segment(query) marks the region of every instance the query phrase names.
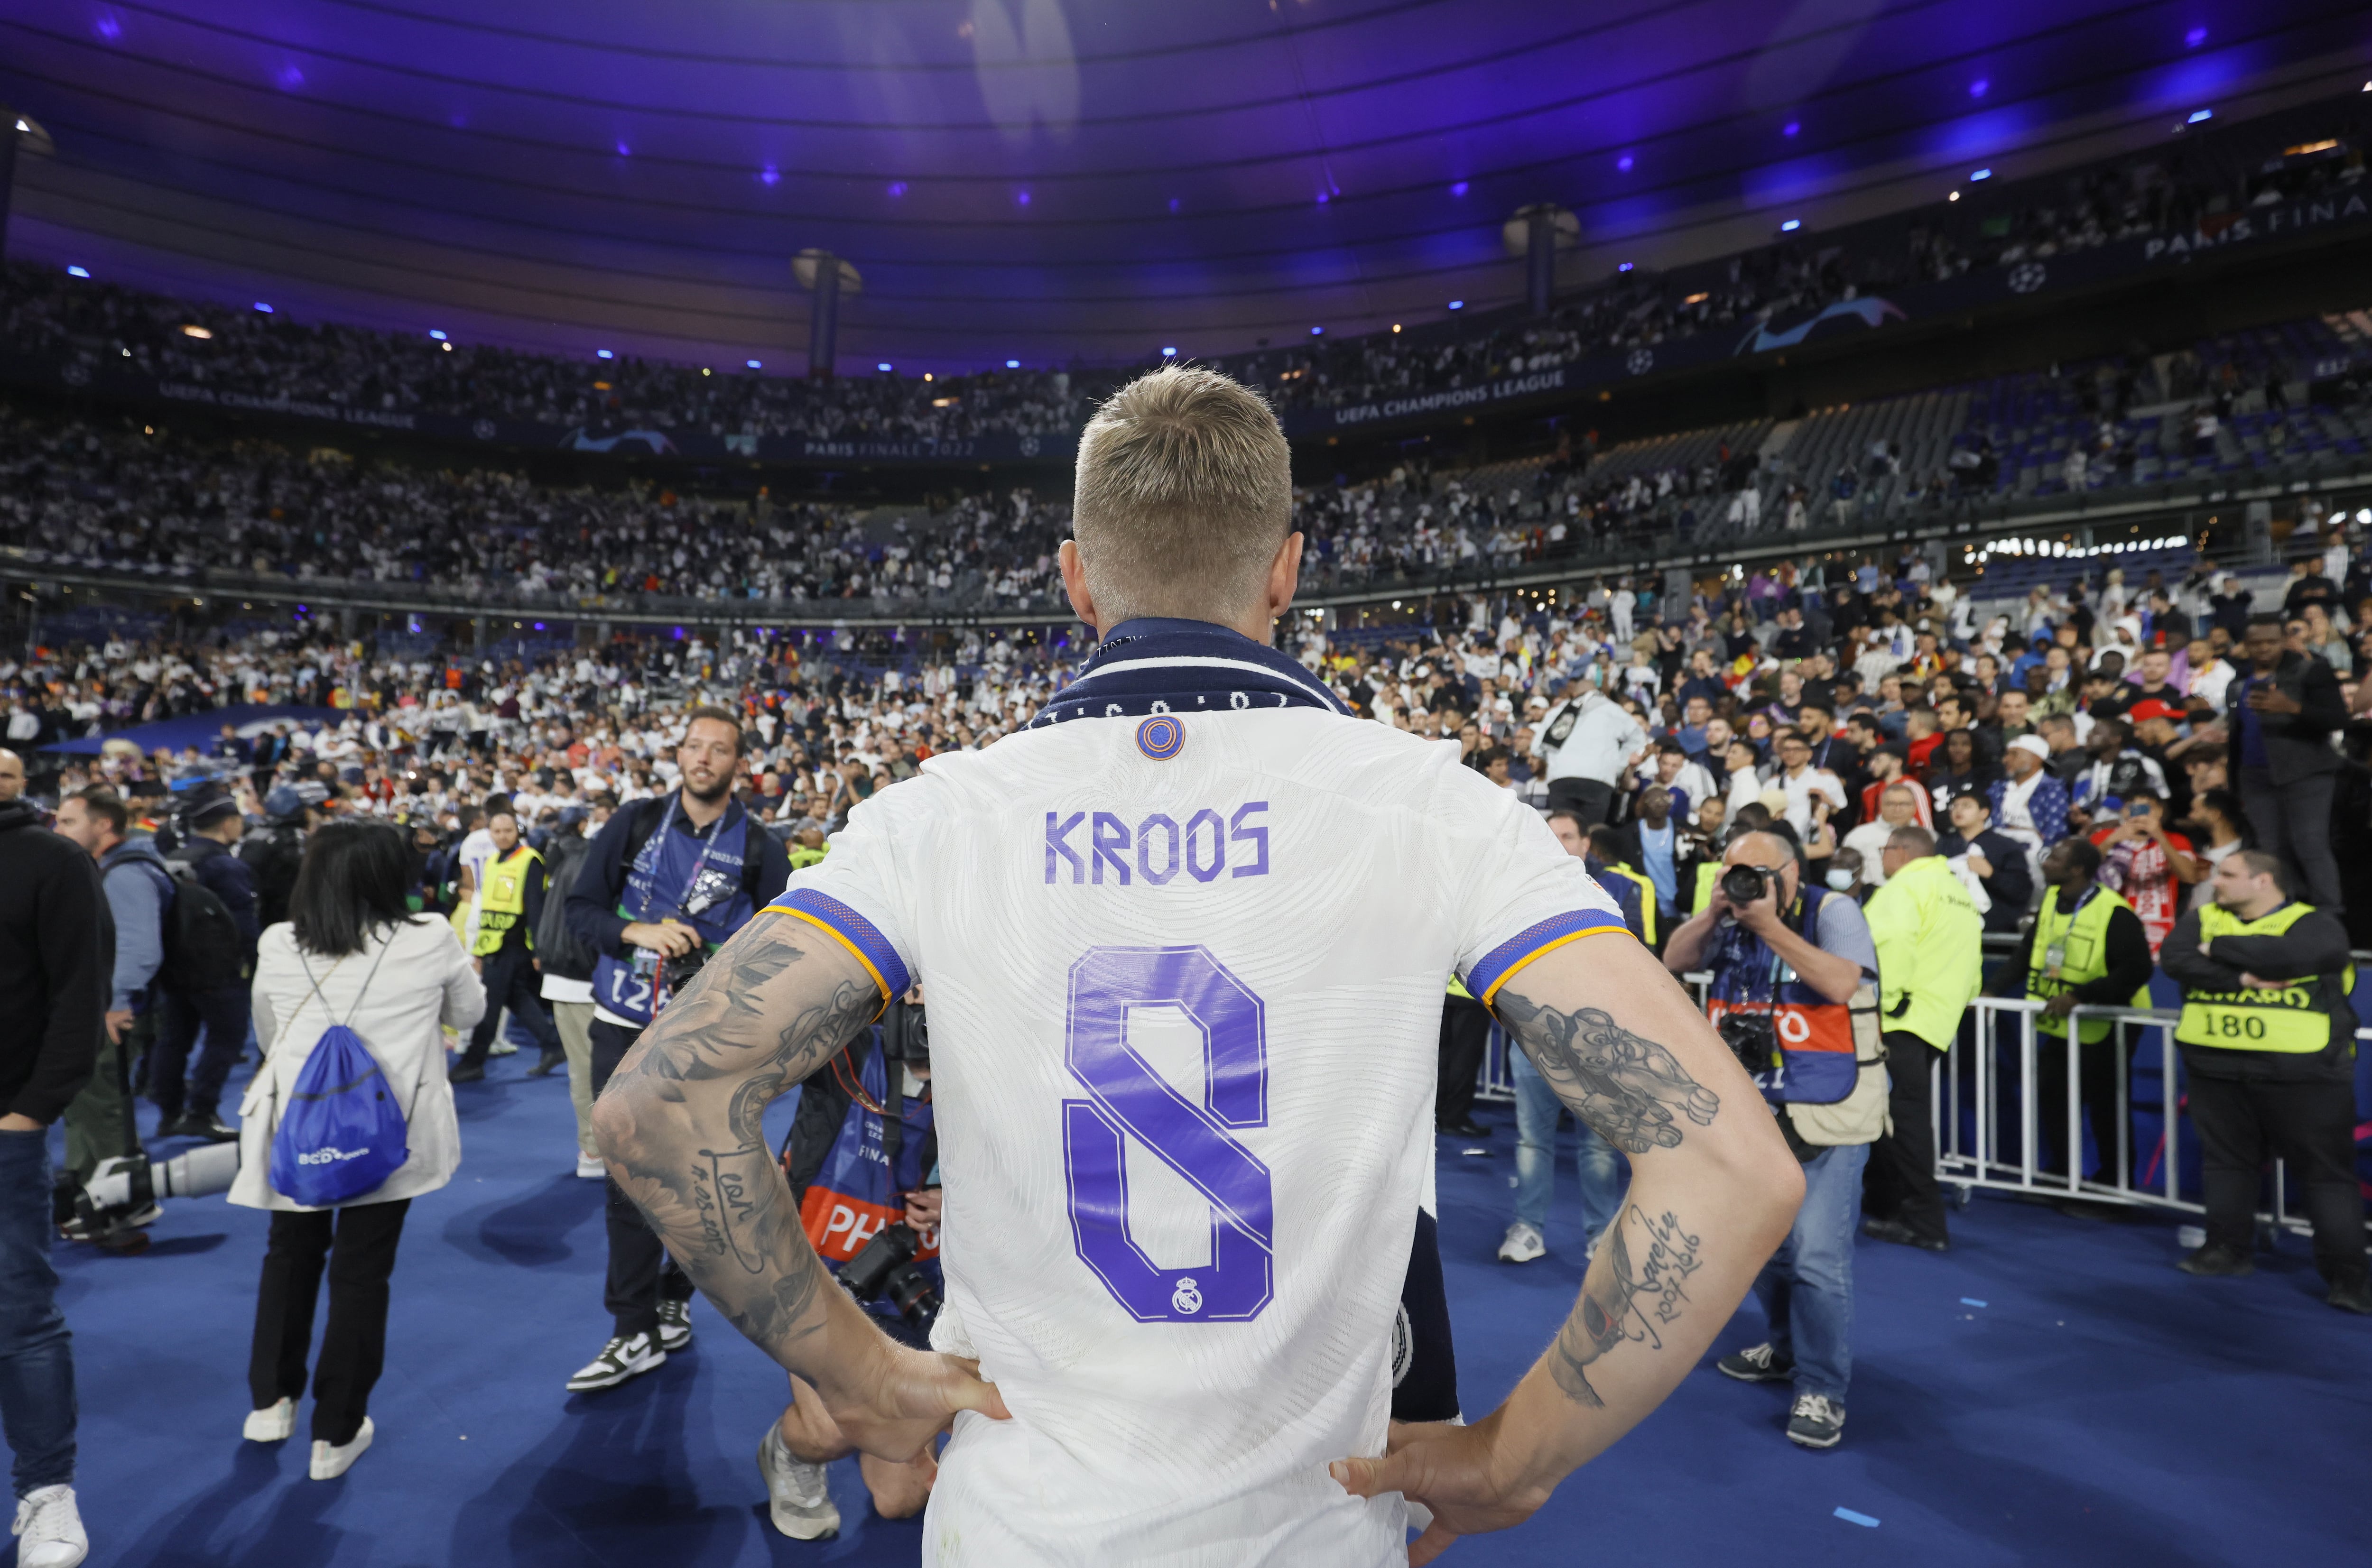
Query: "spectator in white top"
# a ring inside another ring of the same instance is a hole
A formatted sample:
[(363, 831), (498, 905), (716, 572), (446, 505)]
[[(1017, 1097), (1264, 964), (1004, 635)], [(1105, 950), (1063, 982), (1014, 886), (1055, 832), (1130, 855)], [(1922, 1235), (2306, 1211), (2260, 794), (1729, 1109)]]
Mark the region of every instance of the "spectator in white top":
[(1844, 837), (1842, 847), (1857, 854), (1865, 885), (1874, 888), (1885, 885), (1884, 848), (1896, 828), (1920, 825), (1919, 807), (1924, 794), (1918, 786), (1905, 782), (1889, 784), (1879, 796), (1879, 819), (1855, 826)]
[(1606, 821), (1620, 782), (1648, 744), (1646, 733), (1627, 711), (1593, 688), (1584, 687), (1576, 696), (1566, 696), (1552, 708), (1531, 748), (1531, 754), (1542, 761), (1551, 808), (1572, 808), (1591, 827)]
[(1811, 765), (1812, 743), (1801, 735), (1790, 730), (1780, 735), (1775, 749), (1781, 770), (1771, 782), (1786, 794), (1785, 818), (1802, 841), (1809, 842), (1815, 824), (1827, 822), (1830, 814), (1844, 807), (1844, 786), (1833, 772)]
[[(275, 1443), (294, 1434), (296, 1400), (305, 1389), (316, 1299), (326, 1265), (331, 1296), (328, 1325), (313, 1376), (311, 1476), (323, 1481), (343, 1474), (373, 1441), (366, 1400), (384, 1365), (389, 1281), (410, 1199), (448, 1185), (460, 1159), (458, 1122), (446, 1072), (443, 1029), (468, 1030), (483, 1013), (484, 991), (448, 923), (431, 915), (412, 915), (406, 899), (408, 852), (399, 830), (383, 823), (331, 823), (311, 834), (290, 902), (290, 921), (267, 928), (260, 942), (252, 997), (255, 1031), (267, 1054), (240, 1107), (242, 1161), (228, 1201), (273, 1212), (251, 1347), (247, 1439)], [(406, 1117), (408, 1158), (379, 1188), (335, 1210), (305, 1208), (272, 1188), (268, 1175), (280, 1115), (315, 1044), (332, 1024), (343, 1024), (360, 1037)]]

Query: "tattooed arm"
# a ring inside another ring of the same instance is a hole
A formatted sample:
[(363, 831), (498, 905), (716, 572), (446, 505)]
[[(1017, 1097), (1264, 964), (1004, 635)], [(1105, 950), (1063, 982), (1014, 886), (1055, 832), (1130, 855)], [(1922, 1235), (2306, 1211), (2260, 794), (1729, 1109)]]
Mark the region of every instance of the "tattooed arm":
[(881, 1010), (881, 996), (868, 972), (831, 936), (789, 915), (761, 915), (738, 932), (621, 1062), (593, 1111), (593, 1124), (610, 1174), (641, 1210), (674, 1257), (729, 1321), (781, 1365), (816, 1386), (843, 1433), (858, 1448), (898, 1460), (916, 1453), (959, 1408), (1005, 1414), (994, 1390), (959, 1362), (896, 1346), (834, 1281), (809, 1244), (783, 1174), (766, 1146), (761, 1121), (766, 1106), (834, 1055)]
[(1399, 1491), (1431, 1506), (1436, 1521), (1412, 1550), (1413, 1562), (1426, 1562), (1458, 1535), (1504, 1527), (1529, 1516), (1562, 1480), (1650, 1413), (1699, 1359), (1789, 1228), (1802, 1193), (1802, 1174), (1762, 1098), (1697, 1007), (1645, 947), (1612, 934), (1564, 945), (1516, 971), (1493, 998), (1496, 1013), (1576, 1117), (1630, 1156), (1634, 1174), (1624, 1210), (1602, 1238), (1573, 1312), (1554, 1340), (1501, 1407), (1471, 1427), (1415, 1433), (1382, 1458), (1337, 1461), (1335, 1479), (1359, 1496)]

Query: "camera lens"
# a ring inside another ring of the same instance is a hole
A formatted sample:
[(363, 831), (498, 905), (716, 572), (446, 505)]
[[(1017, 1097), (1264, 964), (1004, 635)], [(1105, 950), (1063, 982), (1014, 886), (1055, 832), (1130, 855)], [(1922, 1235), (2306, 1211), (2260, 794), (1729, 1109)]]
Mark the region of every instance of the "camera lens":
[(1763, 896), (1766, 889), (1768, 874), (1764, 868), (1748, 865), (1732, 865), (1724, 872), (1720, 885), (1724, 894), (1731, 902), (1745, 903), (1755, 901)]

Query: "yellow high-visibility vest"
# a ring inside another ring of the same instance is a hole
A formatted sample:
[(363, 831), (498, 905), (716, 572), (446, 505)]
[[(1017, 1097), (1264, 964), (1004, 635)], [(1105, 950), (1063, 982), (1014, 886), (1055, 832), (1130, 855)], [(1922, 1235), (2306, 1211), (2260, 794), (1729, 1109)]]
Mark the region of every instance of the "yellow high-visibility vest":
[[(522, 842), (507, 857), (486, 864), (483, 883), (477, 894), (478, 929), (471, 949), (473, 958), (491, 956), (502, 947), (506, 933), (523, 923), (526, 904), (525, 892), (529, 868), (540, 863), (540, 856)], [(529, 951), (533, 950), (532, 931), (525, 934)]]
[[(2232, 992), (2186, 992), (2175, 1038), (2181, 1043), (2223, 1049), (2304, 1054), (2321, 1051), (2331, 1044), (2331, 1019), (2319, 1003), (2320, 977), (2308, 976), (2273, 990), (2243, 987)], [(2314, 908), (2295, 900), (2257, 920), (2246, 921), (2219, 904), (2210, 903), (2200, 910), (2200, 935), (2203, 945), (2231, 935), (2282, 935)], [(2352, 963), (2343, 970), (2343, 990), (2352, 993), (2355, 974)]]
[[(2070, 912), (2060, 909), (2061, 888), (2049, 888), (2036, 917), (2027, 982), (2028, 995), (2047, 1000), (2107, 975), (2106, 932), (2113, 911), (2132, 907), (2114, 891), (2095, 883)], [(2085, 1044), (2099, 1041), (2109, 1035), (2111, 1020), (2091, 1017), (2083, 1021), (2080, 1039)], [(2038, 1032), (2064, 1038), (2068, 1020), (2044, 1013), (2035, 1016)], [(2149, 999), (2145, 983), (2132, 1000), (2134, 1006), (2147, 1007)]]

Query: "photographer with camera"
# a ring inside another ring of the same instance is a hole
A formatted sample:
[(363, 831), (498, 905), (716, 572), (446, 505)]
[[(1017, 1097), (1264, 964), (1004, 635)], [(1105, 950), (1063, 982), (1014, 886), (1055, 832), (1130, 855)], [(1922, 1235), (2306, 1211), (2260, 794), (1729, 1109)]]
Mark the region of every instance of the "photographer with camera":
[[(784, 848), (731, 796), (744, 741), (738, 719), (722, 707), (692, 708), (676, 754), (679, 788), (618, 809), (596, 838), (566, 898), (569, 929), (596, 952), (590, 1090), (596, 1098), (640, 1034), (717, 948), (785, 889), (789, 869)], [(614, 1333), (601, 1353), (567, 1381), (573, 1393), (610, 1388), (662, 1365), (669, 1352), (689, 1346), (692, 1281), (666, 1260), (663, 1245), (612, 1179), (607, 1184), (608, 1272), (604, 1303), (614, 1318)]]
[[(926, 1017), (919, 982), (806, 1082), (780, 1160), (808, 1236), (828, 1268), (893, 1339), (927, 1351), (941, 1299), (938, 1223), (940, 1205)], [(791, 1403), (760, 1446), (759, 1460), (775, 1527), (792, 1539), (825, 1539), (839, 1529), (840, 1516), (829, 1495), (825, 1466), (852, 1451), (815, 1390), (793, 1376)], [(877, 1509), (885, 1519), (911, 1516), (925, 1505), (938, 1467), (928, 1447), (910, 1462), (893, 1463), (863, 1454), (859, 1466)]]
[(1721, 1358), (1718, 1370), (1740, 1381), (1791, 1381), (1796, 1388), (1786, 1435), (1800, 1446), (1828, 1448), (1840, 1442), (1850, 1376), (1854, 1248), (1868, 1149), (1884, 1130), (1888, 1093), (1877, 991), (1878, 959), (1869, 926), (1854, 899), (1805, 882), (1796, 844), (1776, 825), (1734, 835), (1706, 909), (1672, 934), (1664, 962), (1676, 976), (1708, 970), (1707, 1015), (1762, 1090), (1804, 1168), (1806, 1196), (1792, 1230), (1754, 1283), (1769, 1320), (1769, 1341)]

